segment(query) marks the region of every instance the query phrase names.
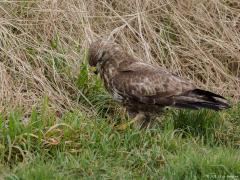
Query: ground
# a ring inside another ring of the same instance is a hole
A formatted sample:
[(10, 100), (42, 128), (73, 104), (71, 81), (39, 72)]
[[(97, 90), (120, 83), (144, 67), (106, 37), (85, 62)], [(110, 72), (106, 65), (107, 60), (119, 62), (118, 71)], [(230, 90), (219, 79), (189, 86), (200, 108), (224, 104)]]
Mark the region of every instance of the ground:
[[(0, 145), (1, 176), (7, 179), (62, 179), (97, 178), (130, 179), (134, 178), (147, 179), (150, 177), (154, 179), (158, 179), (163, 176), (166, 179), (217, 179), (221, 178), (232, 179), (236, 179), (240, 177), (240, 156), (239, 152), (240, 140), (240, 104), (235, 106), (231, 109), (220, 112), (205, 110), (197, 111), (168, 109), (165, 113), (151, 129), (139, 131), (129, 125), (120, 130), (118, 125), (123, 123), (128, 124), (128, 117), (124, 116), (122, 108), (111, 100), (101, 86), (93, 86), (90, 93), (94, 93), (94, 98), (90, 100), (93, 102), (95, 98), (102, 103), (97, 106), (98, 113), (90, 115), (78, 110), (75, 110), (61, 114), (52, 111), (49, 106), (47, 97), (43, 98), (40, 110), (33, 109), (29, 117), (23, 117), (23, 113), (20, 108), (10, 112), (7, 116), (2, 115), (0, 119), (1, 128)], [(98, 77), (94, 77), (91, 81), (100, 81)], [(92, 84), (99, 84), (95, 82)]]
[[(38, 0), (34, 1), (5, 1), (0, 3), (0, 131), (0, 179), (90, 179), (158, 179), (240, 179), (240, 105), (238, 101), (240, 96), (239, 75), (240, 70), (239, 39), (240, 22), (239, 14), (240, 4), (238, 0), (193, 1), (153, 0), (152, 1), (84, 0), (55, 1)], [(223, 95), (232, 102), (232, 108), (218, 112), (207, 110), (196, 111), (168, 109), (152, 128), (140, 131), (127, 124), (130, 120), (122, 107), (111, 99), (105, 90), (99, 77), (93, 73), (87, 62), (89, 43), (95, 39), (106, 37), (113, 37), (132, 55), (149, 63), (157, 64), (178, 75), (193, 81), (200, 87)]]

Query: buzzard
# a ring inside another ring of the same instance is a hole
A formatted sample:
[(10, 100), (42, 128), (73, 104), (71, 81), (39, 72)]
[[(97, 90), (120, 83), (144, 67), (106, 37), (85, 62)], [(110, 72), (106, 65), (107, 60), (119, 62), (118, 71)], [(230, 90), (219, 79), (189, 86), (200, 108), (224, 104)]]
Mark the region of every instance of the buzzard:
[(141, 128), (145, 128), (149, 126), (152, 117), (154, 117), (162, 111), (164, 107), (169, 106), (179, 108), (188, 108), (193, 109), (206, 108), (216, 110), (221, 110), (230, 107), (228, 101), (223, 97), (217, 94), (204, 90), (198, 88), (191, 82), (173, 74), (160, 67), (155, 66), (142, 62), (128, 54), (120, 45), (111, 41), (99, 40), (90, 44), (89, 53), (89, 65), (95, 67), (101, 78), (104, 82), (104, 85), (108, 92), (112, 95), (113, 99), (121, 103), (126, 108), (130, 115), (134, 116), (134, 122)]

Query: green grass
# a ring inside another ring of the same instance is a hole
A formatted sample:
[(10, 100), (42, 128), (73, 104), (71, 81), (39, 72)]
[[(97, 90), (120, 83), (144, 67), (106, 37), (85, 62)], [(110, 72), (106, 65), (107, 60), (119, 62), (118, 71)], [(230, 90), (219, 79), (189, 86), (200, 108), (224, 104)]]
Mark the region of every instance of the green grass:
[(30, 115), (26, 116), (21, 108), (15, 109), (7, 114), (0, 114), (0, 172), (2, 179), (89, 179), (133, 179), (157, 179), (161, 178), (170, 179), (236, 179), (240, 177), (240, 155), (239, 151), (240, 141), (240, 104), (228, 110), (220, 112), (205, 110), (195, 111), (170, 109), (160, 118), (153, 128), (142, 131), (129, 127), (124, 130), (117, 130), (116, 125), (128, 121), (128, 117), (124, 114), (119, 105), (114, 102), (105, 91), (99, 78), (91, 73), (87, 64), (82, 64), (80, 73), (75, 81), (77, 86), (83, 93), (83, 97), (78, 98), (79, 102), (90, 108), (94, 108), (95, 114), (91, 114), (77, 110), (70, 111), (60, 115), (52, 110), (49, 105), (48, 98), (44, 97), (41, 104), (33, 109)]
[(240, 105), (230, 110), (219, 113), (204, 110), (200, 111), (181, 111), (171, 110), (165, 114), (161, 122), (151, 129), (144, 131), (140, 131), (130, 127), (122, 131), (116, 129), (112, 114), (104, 118), (101, 113), (96, 116), (90, 116), (79, 111), (67, 112), (60, 118), (55, 115), (48, 106), (48, 101), (45, 97), (39, 110), (33, 109), (27, 123), (22, 123), (23, 118), (23, 114), (19, 108), (7, 114), (1, 114), (0, 119), (0, 172), (2, 177), (6, 179), (75, 179), (92, 177), (94, 179), (130, 179), (134, 178), (141, 179), (146, 179), (150, 178), (157, 179), (164, 177), (166, 179), (215, 179), (222, 178), (231, 179), (240, 177), (240, 155), (239, 151), (240, 139), (240, 122), (239, 118), (240, 112)]

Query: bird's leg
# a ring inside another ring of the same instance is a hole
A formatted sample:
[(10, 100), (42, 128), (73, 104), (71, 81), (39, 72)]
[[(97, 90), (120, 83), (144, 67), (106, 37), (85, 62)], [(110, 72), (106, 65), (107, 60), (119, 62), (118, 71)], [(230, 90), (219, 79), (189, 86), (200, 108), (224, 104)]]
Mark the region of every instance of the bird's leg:
[(125, 123), (118, 126), (118, 129), (126, 129), (127, 126), (133, 124), (133, 126), (137, 129), (146, 129), (152, 127), (153, 123), (151, 122), (153, 122), (151, 116), (143, 112), (133, 112), (129, 113), (130, 117), (134, 117), (129, 123)]
[(156, 115), (145, 113), (145, 118), (143, 119), (141, 124), (140, 129), (143, 129), (152, 128), (156, 122), (156, 118), (157, 118), (159, 114), (157, 115)]
[(146, 117), (145, 113), (141, 112), (138, 112), (131, 122), (134, 123), (134, 127), (138, 129), (140, 129), (144, 128), (144, 127), (146, 123)]
[(153, 123), (152, 124), (152, 120), (150, 116), (145, 114), (145, 117), (141, 126), (141, 129), (146, 129), (152, 127)]
[(129, 116), (132, 118), (133, 118), (130, 122), (121, 124), (117, 126), (117, 129), (123, 130), (127, 128), (127, 126), (132, 125), (130, 124), (134, 124), (135, 127), (139, 129), (141, 129), (142, 124), (144, 123), (145, 115), (143, 112), (137, 112), (139, 113), (133, 112), (129, 112)]

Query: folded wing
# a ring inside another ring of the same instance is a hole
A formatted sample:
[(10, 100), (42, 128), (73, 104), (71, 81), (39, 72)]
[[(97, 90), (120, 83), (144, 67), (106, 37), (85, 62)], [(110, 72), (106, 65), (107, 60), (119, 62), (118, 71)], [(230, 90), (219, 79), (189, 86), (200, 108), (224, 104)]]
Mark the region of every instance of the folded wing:
[(144, 104), (153, 104), (161, 106), (172, 106), (182, 108), (193, 108), (191, 109), (208, 108), (218, 110), (223, 109), (229, 107), (228, 102), (222, 96), (215, 94), (211, 92), (198, 89), (190, 82), (170, 73), (163, 69), (154, 66), (139, 62), (135, 62), (127, 66), (124, 65), (120, 66), (118, 74), (112, 78), (111, 83), (113, 89), (117, 92), (120, 97), (124, 97), (130, 100)]

